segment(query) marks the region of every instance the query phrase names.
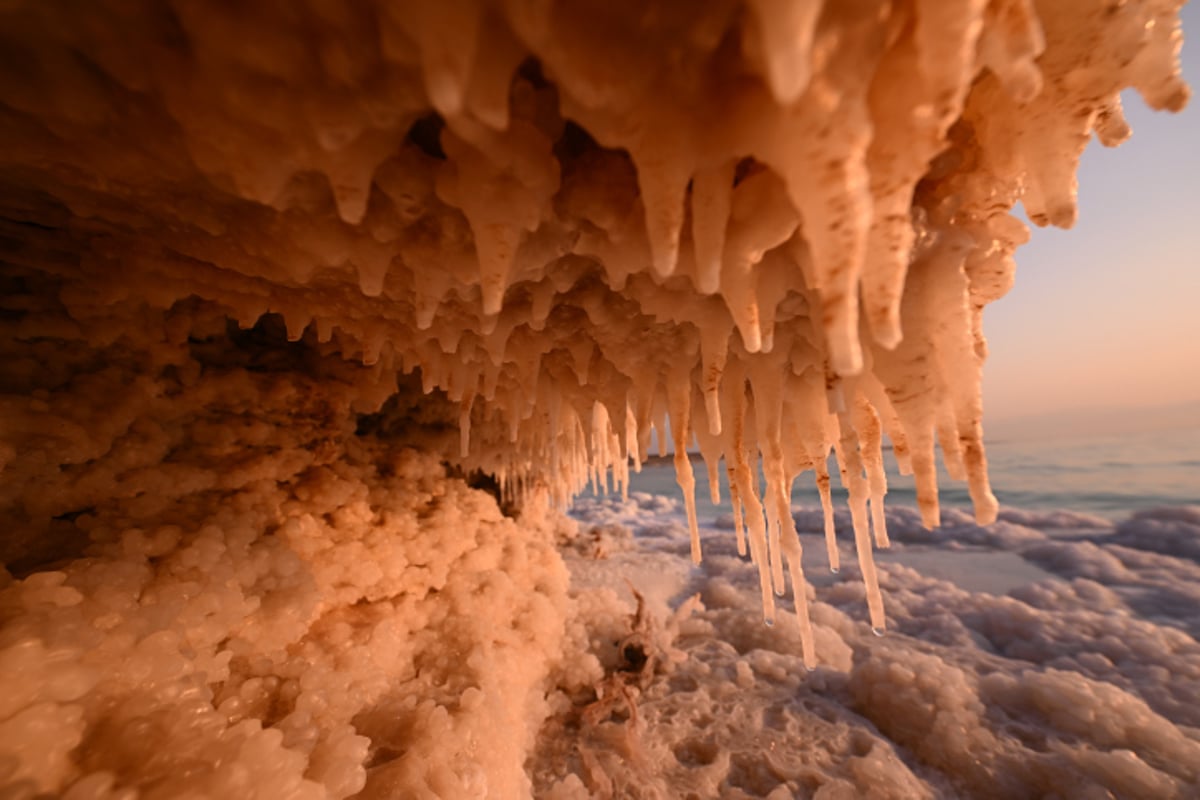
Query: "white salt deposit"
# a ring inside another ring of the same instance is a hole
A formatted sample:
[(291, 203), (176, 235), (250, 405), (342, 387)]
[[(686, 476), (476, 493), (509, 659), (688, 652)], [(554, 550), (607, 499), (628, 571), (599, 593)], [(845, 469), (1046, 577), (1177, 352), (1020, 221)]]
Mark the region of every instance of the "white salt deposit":
[[(0, 3), (0, 578), (0, 791), (7, 797), (307, 797), (738, 796), (1063, 792), (1064, 774), (1128, 796), (1183, 796), (1195, 782), (1194, 735), (1173, 723), (1175, 690), (1142, 699), (1095, 661), (1074, 684), (1044, 662), (991, 677), (990, 645), (965, 636), (966, 656), (941, 650), (985, 601), (951, 591), (956, 608), (913, 617), (906, 609), (945, 586), (873, 560), (873, 548), (926, 536), (941, 521), (978, 547), (1010, 546), (1044, 569), (1070, 574), (1074, 596), (1108, 604), (1106, 637), (1185, 652), (1195, 628), (1171, 628), (1179, 581), (1191, 581), (1193, 511), (1138, 516), (1106, 541), (1047, 542), (1028, 518), (997, 519), (981, 437), (982, 308), (1006, 292), (1026, 227), (1010, 212), (1019, 200), (1034, 223), (1070, 226), (1075, 216), (1075, 163), (1091, 135), (1112, 146), (1128, 136), (1118, 93), (1133, 86), (1153, 108), (1183, 108), (1177, 0), (911, 2), (583, 2), (143, 3)], [(559, 512), (584, 485), (625, 487), (654, 434), (672, 442), (684, 504), (685, 550), (713, 578), (690, 605), (674, 590), (702, 573), (659, 558), (665, 577), (631, 619), (624, 586), (584, 577), (572, 596), (557, 544), (617, 563), (641, 547), (615, 527), (577, 540)], [(863, 585), (838, 583), (819, 601), (804, 578), (801, 530), (817, 525), (831, 567), (842, 561), (825, 457), (835, 453)], [(724, 461), (733, 505), (734, 541), (717, 544), (699, 527), (688, 446), (696, 441), (713, 476)], [(919, 512), (885, 514), (884, 435), (916, 484)], [(951, 477), (969, 486), (975, 519), (947, 519), (937, 500), (935, 442)], [(1073, 602), (1060, 585), (1038, 586), (1008, 619), (1050, 617)], [(792, 514), (790, 486), (811, 469), (825, 505), (815, 521)], [(1122, 607), (1145, 616), (1140, 638), (1121, 637)], [(1125, 720), (1102, 728), (1071, 717), (1084, 707)]]
[[(627, 501), (587, 501), (575, 512), (585, 533), (601, 519), (605, 537), (617, 538), (622, 527), (635, 531), (633, 544), (601, 558), (577, 548), (568, 557), (575, 603), (600, 631), (613, 632), (611, 604), (623, 598), (629, 615), (633, 601), (622, 576), (646, 560), (655, 570), (639, 574), (638, 591), (650, 596), (659, 582), (672, 594), (660, 615), (698, 591), (704, 606), (692, 611), (671, 645), (688, 656), (646, 687), (630, 691), (636, 715), (618, 707), (599, 721), (574, 714), (554, 716), (542, 734), (533, 773), (558, 782), (548, 797), (999, 797), (1193, 797), (1200, 789), (1200, 720), (1194, 700), (1200, 693), (1200, 627), (1193, 600), (1150, 599), (1170, 581), (1182, 591), (1200, 584), (1194, 563), (1177, 557), (1146, 565), (1146, 552), (1112, 543), (1108, 531), (1096, 531), (1080, 556), (1048, 561), (1043, 551), (1070, 512), (1011, 511), (1029, 526), (1023, 545), (997, 540), (981, 542), (978, 556), (1019, 554), (1055, 574), (1002, 595), (972, 592), (897, 564), (879, 565), (893, 630), (881, 639), (871, 634), (861, 586), (854, 575), (835, 577), (809, 598), (821, 663), (813, 673), (803, 670), (799, 627), (789, 614), (771, 629), (755, 623), (754, 568), (735, 556), (722, 531), (702, 530), (709, 557), (682, 582), (668, 564), (687, 564), (683, 512), (645, 494)], [(1147, 520), (1178, 519), (1193, 537), (1200, 537), (1194, 509), (1165, 509), (1133, 518), (1119, 527), (1147, 531)], [(1097, 559), (1121, 567), (1101, 580), (1074, 577)], [(894, 544), (897, 562), (927, 552), (925, 544)], [(591, 645), (602, 658), (619, 634), (614, 632)], [(888, 513), (897, 530), (910, 510), (899, 509)], [(1163, 571), (1167, 565), (1191, 577)]]

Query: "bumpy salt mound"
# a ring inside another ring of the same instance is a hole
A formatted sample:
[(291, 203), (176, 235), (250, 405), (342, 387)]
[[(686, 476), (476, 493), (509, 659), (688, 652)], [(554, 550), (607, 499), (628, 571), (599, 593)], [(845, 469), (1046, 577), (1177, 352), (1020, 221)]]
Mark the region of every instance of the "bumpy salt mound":
[[(981, 428), (982, 307), (1006, 291), (1026, 228), (1008, 212), (1019, 199), (1036, 224), (1073, 222), (1075, 164), (1091, 133), (1110, 146), (1128, 135), (1117, 93), (1132, 85), (1155, 108), (1180, 109), (1189, 95), (1177, 75), (1178, 2), (883, 2), (524, 3), (508, 2), (241, 4), (95, 2), (78, 7), (17, 0), (0, 6), (0, 234), (3, 246), (0, 382), (0, 511), (6, 563), (20, 576), (59, 558), (88, 557), (10, 588), (5, 647), (46, 647), (38, 603), (78, 608), (84, 628), (120, 624), (131, 611), (100, 612), (109, 581), (88, 579), (88, 565), (155, 559), (210, 539), (237, 571), (255, 534), (279, 537), (303, 486), (361, 448), (415, 445), (440, 454), (462, 475), (493, 475), (504, 504), (536, 510), (644, 459), (652, 430), (674, 441), (679, 480), (690, 503), (694, 477), (683, 452), (694, 437), (712, 470), (728, 467), (740, 545), (757, 563), (767, 619), (790, 573), (807, 663), (816, 663), (788, 491), (799, 472), (814, 470), (833, 536), (825, 456), (835, 450), (850, 504), (873, 625), (885, 624), (870, 547), (886, 543), (881, 437), (889, 436), (901, 468), (915, 472), (924, 523), (939, 520), (933, 446), (940, 444), (952, 477), (968, 480), (980, 522), (994, 519)], [(45, 719), (102, 739), (106, 689), (75, 676), (21, 694), (27, 729)], [(35, 768), (21, 756), (0, 773), (55, 792), (87, 765), (69, 766), (64, 743)], [(217, 526), (226, 543), (196, 527), (219, 505), (239, 514), (277, 492), (271, 515)], [(218, 703), (221, 669), (190, 639), (181, 651)], [(129, 643), (191, 629), (168, 614), (117, 638)], [(236, 656), (241, 624), (228, 617), (228, 635), (203, 645)], [(320, 620), (357, 600), (313, 600)], [(130, 582), (113, 603), (150, 603)], [(380, 468), (361, 483), (375, 492), (389, 476)], [(132, 770), (117, 785), (158, 785)], [(316, 755), (304, 774), (324, 783)], [(271, 553), (249, 560), (270, 573)]]
[[(8, 565), (23, 574), (33, 558), (42, 569), (17, 580), (0, 568), (0, 784), (6, 797), (128, 798), (231, 797), (291, 798), (362, 797), (520, 797), (531, 791), (522, 764), (547, 709), (548, 671), (561, 660), (567, 574), (553, 545), (554, 525), (526, 514), (520, 526), (503, 516), (492, 498), (449, 476), (434, 452), (455, 435), (453, 405), (389, 379), (379, 397), (393, 396), (378, 415), (354, 414), (352, 405), (371, 395), (375, 372), (323, 351), (319, 343), (288, 343), (281, 323), (267, 317), (250, 332), (226, 331), (226, 318), (208, 304), (192, 300), (157, 315), (118, 303), (83, 326), (87, 338), (62, 349), (58, 368), (24, 358), (4, 362), (4, 380), (64, 381), (57, 391), (34, 389), (27, 407), (4, 417), (26, 437), (18, 459), (69, 461), (18, 497), (5, 483)], [(45, 329), (73, 330), (62, 311), (43, 306), (35, 318)], [(55, 556), (81, 556), (45, 565), (47, 543)], [(31, 304), (38, 294), (10, 294)]]

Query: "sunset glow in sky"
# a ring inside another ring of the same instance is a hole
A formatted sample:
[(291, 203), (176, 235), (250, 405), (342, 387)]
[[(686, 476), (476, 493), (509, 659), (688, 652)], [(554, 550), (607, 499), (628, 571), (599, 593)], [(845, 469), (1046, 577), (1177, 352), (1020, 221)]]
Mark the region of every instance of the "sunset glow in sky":
[[(1071, 231), (1033, 228), (1032, 241), (1018, 251), (1016, 288), (985, 311), (985, 329), (992, 353), (985, 367), (985, 409), (992, 420), (1080, 408), (1145, 407), (1200, 401), (1200, 202), (1200, 102), (1195, 95), (1185, 112), (1174, 114), (1150, 111), (1132, 90), (1122, 98), (1134, 136), (1117, 149), (1106, 149), (1094, 140), (1085, 152), (1079, 173), (1079, 221)], [(1192, 3), (1184, 9), (1184, 72), (1195, 94), (1200, 90), (1200, 5)]]

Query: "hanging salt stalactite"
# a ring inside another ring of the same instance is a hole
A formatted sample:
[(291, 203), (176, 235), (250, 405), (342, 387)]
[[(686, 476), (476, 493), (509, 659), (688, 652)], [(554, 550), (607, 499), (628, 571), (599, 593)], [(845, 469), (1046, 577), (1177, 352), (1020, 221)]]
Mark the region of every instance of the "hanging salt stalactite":
[[(735, 360), (730, 365), (722, 385), (722, 415), (726, 422), (723, 435), (725, 458), (730, 467), (731, 494), (742, 509), (742, 520), (749, 545), (749, 554), (759, 571), (764, 620), (773, 625), (775, 607), (767, 545), (767, 534), (763, 508), (760, 502), (754, 473), (758, 467), (751, 455), (753, 445), (746, 440), (753, 435), (751, 412), (746, 395), (746, 376), (740, 360)], [(738, 551), (744, 552), (745, 544)]]
[(691, 428), (691, 383), (690, 366), (670, 376), (667, 390), (669, 415), (673, 437), (674, 461), (677, 481), (684, 496), (693, 563), (699, 564), (702, 557), (695, 498), (695, 480), (688, 452), (692, 437)]
[(868, 504), (869, 487), (864, 476), (864, 468), (860, 445), (850, 413), (843, 410), (838, 416), (841, 435), (835, 448), (843, 483), (849, 493), (849, 500), (857, 558), (866, 588), (871, 625), (878, 631), (885, 627), (882, 603), (874, 561), (869, 529)]

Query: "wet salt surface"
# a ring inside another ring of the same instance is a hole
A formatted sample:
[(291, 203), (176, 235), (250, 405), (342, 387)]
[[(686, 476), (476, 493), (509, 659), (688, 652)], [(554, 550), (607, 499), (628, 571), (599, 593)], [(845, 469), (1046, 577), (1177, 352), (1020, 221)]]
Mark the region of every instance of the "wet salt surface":
[[(602, 595), (633, 610), (631, 587), (645, 595), (650, 613), (662, 620), (690, 594), (698, 593), (703, 606), (682, 623), (671, 645), (679, 650), (679, 663), (632, 692), (636, 713), (619, 708), (598, 722), (573, 729), (572, 755), (542, 739), (532, 767), (538, 793), (547, 797), (1003, 797), (1075, 797), (1188, 798), (1200, 796), (1200, 574), (1200, 508), (1147, 510), (1115, 524), (1076, 512), (1007, 510), (999, 523), (983, 529), (950, 511), (937, 533), (921, 530), (911, 509), (889, 509), (893, 549), (876, 553), (889, 627), (884, 637), (872, 636), (847, 520), (839, 519), (843, 568), (830, 575), (821, 537), (802, 534), (819, 667), (807, 673), (800, 657), (799, 628), (787, 597), (781, 598), (775, 626), (762, 624), (757, 569), (736, 554), (733, 531), (710, 525), (703, 531), (704, 563), (691, 566), (681, 503), (636, 492), (629, 501), (584, 499), (575, 506), (582, 541), (601, 540), (599, 551), (585, 547), (567, 557), (576, 599)], [(793, 507), (798, 528), (808, 531), (817, 509)], [(581, 764), (574, 779), (552, 764)]]
[(885, 551), (877, 554), (877, 563), (897, 563), (913, 569), (931, 578), (951, 582), (967, 592), (984, 592), (996, 595), (1003, 595), (1016, 588), (1033, 582), (1053, 578), (1052, 574), (1026, 561), (1016, 554), (983, 550), (933, 550), (906, 549), (893, 552)]

